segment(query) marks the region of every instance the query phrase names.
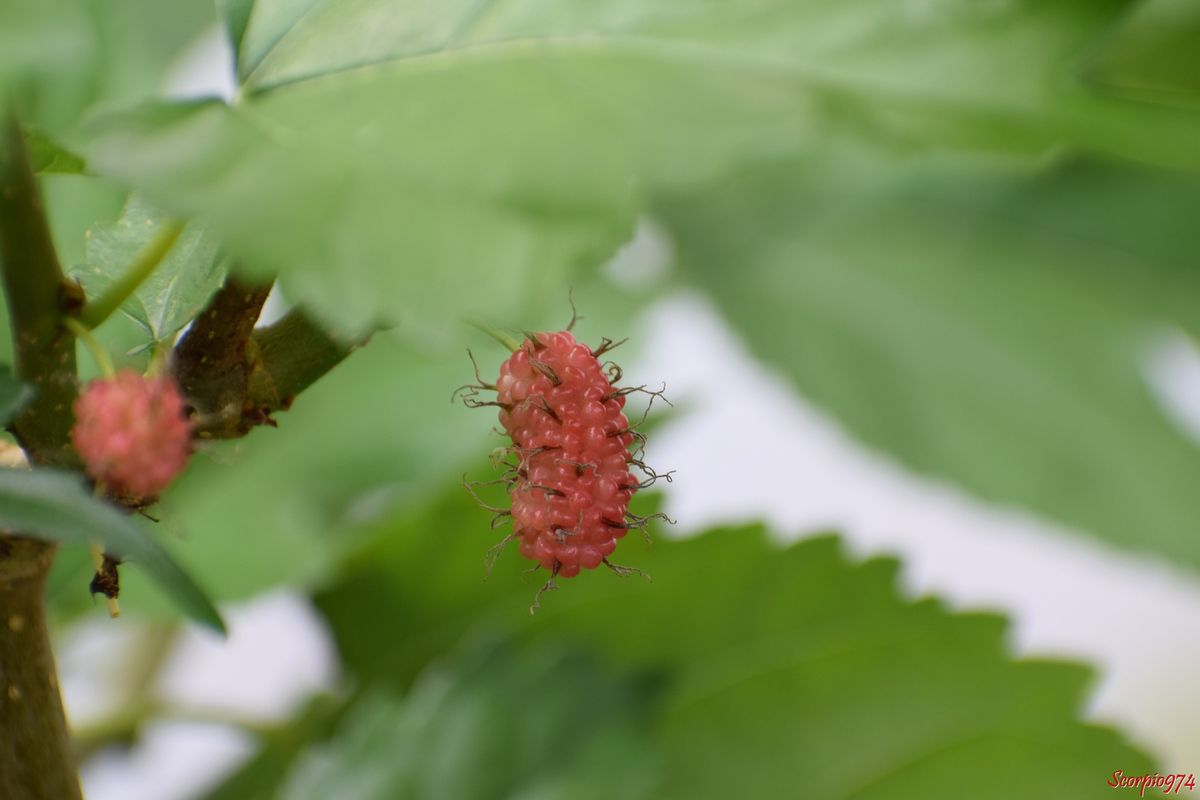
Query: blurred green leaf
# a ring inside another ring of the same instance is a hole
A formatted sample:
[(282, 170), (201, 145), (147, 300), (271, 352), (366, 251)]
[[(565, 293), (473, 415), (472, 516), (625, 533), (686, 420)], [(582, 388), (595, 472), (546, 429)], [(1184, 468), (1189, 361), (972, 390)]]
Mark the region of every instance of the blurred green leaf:
[(30, 388), (14, 376), (8, 366), (0, 364), (0, 429), (11, 419), (32, 396)]
[(1087, 76), (1095, 82), (1114, 92), (1140, 100), (1172, 105), (1193, 110), (1200, 108), (1200, 54), (1195, 45), (1200, 33), (1200, 6), (1190, 0), (1145, 0), (1137, 5), (1114, 34), (1103, 41), (1087, 61)]
[(1189, 477), (1200, 471), (1200, 450), (1168, 420), (1145, 380), (1151, 344), (1176, 322), (1200, 331), (1192, 299), (1200, 288), (1192, 257), (1200, 232), (1175, 203), (1200, 200), (1200, 187), (1141, 174), (1067, 169), (1038, 178), (1002, 171), (920, 168), (899, 170), (830, 160), (823, 163), (769, 163), (662, 204), (662, 214), (676, 237), (681, 268), (707, 290), (755, 353), (794, 379), (799, 389), (869, 445), (883, 449), (919, 472), (948, 477), (992, 502), (1017, 503), (1130, 547), (1149, 549), (1194, 565), (1200, 564), (1200, 500)]
[(218, 13), (224, 25), (228, 39), (234, 55), (236, 74), (240, 77), (242, 73), (241, 59), (240, 55), (245, 34), (255, 0), (217, 0)]
[(1200, 167), (1195, 141), (1200, 121), (1091, 97), (1071, 75), (1072, 60), (1116, 19), (1120, 2), (1021, 2), (987, 5), (958, 0), (934, 6), (860, 0), (852, 3), (660, 4), (651, 9), (630, 0), (599, 5), (536, 2), (395, 4), (382, 0), (264, 0), (229, 8), (245, 84), (238, 105), (202, 104), (150, 107), (99, 122), (88, 158), (101, 170), (131, 182), (180, 216), (208, 215), (241, 264), (258, 274), (279, 274), (294, 298), (313, 302), (330, 318), (368, 326), (381, 317), (410, 327), (438, 329), (459, 314), (537, 305), (560, 292), (574, 266), (597, 263), (628, 235), (646, 186), (692, 180), (748, 155), (795, 150), (835, 132), (858, 132), (897, 146), (943, 144), (1039, 155), (1065, 144), (1147, 160)]
[(482, 800), (505, 797), (527, 800), (601, 800), (657, 797), (658, 765), (648, 738), (649, 686), (613, 674), (588, 653), (552, 647), (477, 646), (427, 670), (404, 700), (382, 690), (366, 692), (330, 743), (316, 748), (298, 763), (280, 796), (289, 800), (342, 797), (358, 800)]
[(0, 6), (0, 94), (14, 96), (23, 119), (73, 147), (79, 118), (96, 103), (120, 104), (160, 95), (166, 70), (191, 40), (216, 22), (212, 0), (181, 0), (167, 4), (151, 0), (6, 0)]
[(59, 260), (65, 268), (73, 268), (85, 262), (88, 231), (101, 223), (114, 223), (119, 217), (127, 200), (128, 191), (111, 181), (81, 174), (50, 173), (39, 176), (39, 185)]
[[(1128, 2), (1064, 0), (983, 5), (965, 0), (949, 0), (936, 5), (859, 0), (837, 3), (696, 4), (675, 0), (648, 8), (634, 0), (599, 5), (528, 0), (483, 6), (473, 1), (410, 3), (399, 9), (383, 0), (254, 0), (244, 38), (239, 41), (240, 77), (252, 92), (358, 70), (374, 82), (403, 79), (431, 80), (430, 72), (452, 69), (466, 72), (479, 60), (492, 70), (533, 54), (573, 79), (594, 77), (577, 63), (597, 54), (618, 54), (647, 72), (646, 78), (675, 80), (677, 90), (689, 86), (689, 75), (654, 71), (654, 63), (683, 62), (699, 80), (711, 62), (721, 62), (721, 74), (734, 76), (748, 95), (762, 83), (787, 83), (816, 98), (816, 113), (897, 133), (914, 133), (1002, 148), (1043, 147), (1057, 137), (1079, 138), (1114, 136), (1113, 144), (1137, 148), (1139, 143), (1123, 135), (1138, 129), (1134, 117), (1113, 117), (1108, 106), (1091, 103), (1072, 81), (1074, 61), (1121, 19)], [(1196, 164), (1179, 138), (1177, 154)], [(363, 81), (341, 75), (352, 88)], [(1103, 130), (1102, 120), (1123, 126)], [(1142, 157), (1161, 157), (1145, 149)], [(704, 134), (691, 130), (690, 141)]]
[(1005, 241), (1005, 248), (996, 255), (997, 262), (1009, 253), (1043, 262), (1064, 286), (1096, 297), (1138, 332), (1115, 334), (1151, 337), (1167, 326), (1180, 326), (1195, 337), (1200, 337), (1200, 306), (1191, 301), (1200, 286), (1193, 253), (1200, 247), (1200, 231), (1188, 209), (1200, 202), (1200, 180), (1192, 176), (1136, 168), (1126, 164), (1084, 161), (1063, 163), (1045, 170), (1013, 170), (1004, 166), (983, 167), (970, 163), (930, 163), (905, 169), (883, 168), (869, 177), (854, 169), (844, 177), (881, 214), (888, 203), (915, 205), (940, 218), (942, 226), (963, 228), (963, 238), (979, 234), (982, 246), (988, 235)]
[[(47, 609), (53, 621), (53, 627), (59, 631), (84, 616), (95, 613), (96, 600), (89, 590), (89, 585), (95, 571), (88, 549), (81, 547), (61, 548), (56, 555), (47, 581), (46, 594)], [(132, 571), (126, 569), (121, 575), (123, 598), (125, 581)]]
[(102, 542), (110, 552), (130, 559), (153, 577), (188, 616), (220, 632), (226, 630), (219, 614), (208, 598), (186, 573), (181, 570), (159, 543), (144, 530), (110, 505), (88, 493), (78, 475), (50, 470), (25, 470), (3, 469), (0, 473), (0, 528), (70, 544), (88, 545), (93, 540)]
[(13, 360), (12, 343), (12, 333), (9, 323), (7, 302), (0, 302), (0, 362), (11, 364)]
[[(313, 305), (333, 326), (365, 328), (386, 320), (422, 346), (443, 341), (465, 315), (543, 311), (562, 301), (575, 268), (584, 263), (596, 264), (628, 236), (633, 220), (632, 209), (624, 206), (617, 216), (580, 211), (574, 202), (561, 207), (515, 208), (465, 192), (396, 162), (395, 141), (378, 143), (392, 155), (339, 142), (310, 149), (300, 141), (280, 149), (261, 135), (263, 121), (249, 104), (232, 109), (218, 104), (201, 104), (189, 108), (153, 108), (138, 124), (105, 140), (124, 154), (126, 145), (142, 149), (140, 156), (125, 162), (139, 172), (150, 164), (156, 177), (175, 176), (161, 183), (147, 171), (149, 193), (185, 216), (206, 213), (240, 265), (261, 275), (278, 274), (287, 297)], [(222, 186), (209, 182), (210, 169), (229, 175), (230, 181)], [(191, 178), (175, 172), (180, 156), (198, 162), (185, 168)], [(331, 108), (320, 117), (328, 122), (343, 113)], [(252, 209), (241, 204), (251, 197), (257, 197)], [(236, 184), (233, 196), (219, 197)]]
[[(935, 600), (908, 601), (895, 592), (896, 562), (888, 558), (849, 563), (834, 537), (820, 537), (784, 549), (769, 543), (762, 528), (721, 529), (688, 541), (659, 541), (649, 553), (637, 542), (623, 542), (614, 559), (652, 572), (654, 583), (600, 571), (562, 582), (532, 619), (525, 610), (540, 579), (522, 583), (515, 574), (524, 566), (512, 552), (501, 559), (488, 584), (482, 581), (482, 558), (491, 538), (486, 514), (457, 491), (423, 512), (399, 522), (351, 563), (341, 581), (317, 599), (333, 626), (347, 666), (363, 682), (407, 686), (424, 662), (479, 631), (504, 631), (538, 643), (577, 644), (598, 649), (623, 668), (660, 672), (665, 686), (653, 723), (654, 747), (666, 760), (668, 784), (654, 795), (665, 798), (791, 797), (801, 786), (804, 797), (960, 798), (968, 785), (970, 796), (989, 800), (1019, 796), (1108, 797), (1104, 780), (1116, 768), (1151, 771), (1149, 762), (1111, 732), (1077, 722), (1090, 674), (1075, 665), (1010, 659), (1002, 619), (990, 614), (950, 614)], [(387, 608), (390, 635), (380, 636), (377, 612)]]
[(35, 128), (26, 127), (25, 132), (25, 141), (31, 166), (35, 173), (75, 174), (84, 172), (86, 168), (85, 161), (79, 156), (71, 152), (48, 135)]
[[(201, 310), (208, 298), (221, 284), (225, 275), (225, 265), (217, 243), (201, 222), (193, 222), (188, 224), (155, 269), (122, 306), (122, 310), (144, 327), (155, 343), (168, 341)], [(114, 223), (102, 223), (89, 230), (86, 247), (86, 264), (73, 272), (91, 299), (97, 297), (124, 274), (134, 260), (168, 219), (136, 196), (129, 200), (119, 220)]]
[(75, 0), (6, 0), (0, 7), (0, 91), (7, 105), (19, 90), (27, 90), (30, 84), (46, 80), (57, 80), (61, 85), (78, 81), (92, 61), (94, 43), (83, 4)]
[(7, 297), (3, 302), (0, 302), (0, 363), (13, 364), (12, 331), (9, 322)]
[(261, 750), (220, 784), (204, 796), (204, 800), (278, 800), (280, 787), (299, 757), (307, 752), (313, 742), (327, 739), (337, 727), (346, 708), (346, 702), (320, 694), (309, 702), (297, 716), (263, 740)]

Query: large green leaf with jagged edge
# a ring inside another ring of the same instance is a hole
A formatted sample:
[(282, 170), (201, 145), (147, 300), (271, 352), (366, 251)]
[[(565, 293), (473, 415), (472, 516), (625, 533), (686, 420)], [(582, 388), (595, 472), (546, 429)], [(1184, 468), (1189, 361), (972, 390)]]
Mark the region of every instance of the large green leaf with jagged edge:
[[(665, 765), (664, 783), (653, 796), (669, 798), (790, 797), (801, 787), (806, 798), (960, 798), (1056, 797), (1109, 797), (1105, 779), (1119, 768), (1130, 774), (1151, 770), (1148, 761), (1111, 732), (1079, 721), (1090, 679), (1084, 668), (1050, 661), (1011, 659), (1002, 619), (992, 614), (951, 614), (937, 599), (904, 599), (894, 586), (898, 564), (893, 559), (848, 560), (835, 537), (819, 537), (786, 548), (769, 542), (762, 527), (718, 529), (687, 541), (659, 541), (649, 551), (637, 541), (622, 542), (613, 560), (649, 571), (654, 582), (600, 571), (587, 573), (543, 597), (536, 617), (525, 612), (541, 579), (518, 580), (525, 563), (512, 551), (502, 558), (487, 582), (482, 581), (484, 551), (502, 532), (489, 532), (486, 513), (458, 490), (421, 512), (398, 521), (348, 565), (341, 579), (318, 596), (351, 674), (367, 684), (408, 687), (428, 660), (485, 630), (545, 646), (581, 645), (598, 650), (617, 668), (658, 673), (662, 690), (653, 704), (652, 746)], [(380, 636), (376, 616), (365, 609), (388, 609), (392, 635)], [(412, 696), (422, 695), (424, 678), (418, 678)], [(468, 759), (459, 769), (476, 769)]]
[(1152, 346), (1175, 327), (1200, 332), (1195, 302), (1200, 283), (1193, 261), (1200, 234), (1187, 211), (1200, 201), (1200, 183), (1158, 173), (1078, 163), (1035, 175), (951, 162), (896, 167), (829, 156), (821, 162), (768, 163), (662, 203), (661, 214), (676, 238), (681, 268), (695, 284), (704, 288), (753, 352), (794, 380), (796, 387), (868, 445), (885, 451), (921, 473), (950, 479), (990, 501), (1021, 505), (1118, 543), (1200, 566), (1200, 498), (1190, 477), (1200, 472), (1200, 449), (1169, 419), (1147, 380)]
[[(221, 285), (226, 272), (224, 259), (217, 242), (202, 221), (188, 223), (151, 273), (122, 304), (121, 310), (144, 328), (152, 344), (172, 342), (176, 333), (199, 313), (210, 296)], [(111, 223), (101, 223), (89, 229), (86, 238), (86, 262), (71, 272), (91, 299), (97, 298), (125, 273), (138, 256), (171, 220), (135, 195), (130, 198), (119, 219)]]
[[(207, 596), (151, 535), (115, 508), (87, 492), (80, 477), (71, 473), (48, 470), (0, 469), (0, 527), (7, 531), (69, 544), (86, 545), (94, 541), (101, 542), (109, 553), (130, 560), (154, 579), (186, 615), (218, 631), (225, 631), (220, 615)], [(79, 591), (86, 590), (86, 584), (80, 584)]]
[(558, 294), (573, 265), (595, 263), (626, 235), (647, 186), (691, 180), (748, 155), (801, 148), (829, 135), (858, 134), (895, 147), (942, 145), (1038, 155), (1063, 145), (1196, 168), (1197, 119), (1092, 96), (1073, 74), (1077, 59), (1119, 18), (1123, 2), (880, 2), (641, 3), (475, 2), (394, 4), (386, 0), (263, 0), (225, 4), (244, 86), (237, 104), (159, 105), (104, 119), (96, 125), (88, 162), (143, 189), (176, 214), (207, 214), (244, 267), (262, 274), (279, 273), (286, 287), (338, 319), (366, 324), (383, 317), (423, 332), (443, 329), (454, 316), (507, 305), (528, 306)]

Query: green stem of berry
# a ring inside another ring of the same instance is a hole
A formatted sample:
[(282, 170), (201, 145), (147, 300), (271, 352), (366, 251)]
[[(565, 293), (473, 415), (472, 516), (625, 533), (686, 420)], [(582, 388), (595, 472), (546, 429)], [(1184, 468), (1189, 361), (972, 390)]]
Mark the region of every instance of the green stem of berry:
[(104, 378), (111, 379), (116, 375), (113, 363), (108, 353), (92, 334), (90, 330), (77, 318), (68, 316), (62, 320), (62, 324), (78, 339), (84, 343)]
[(467, 323), (468, 324), (493, 338), (505, 347), (511, 352), (516, 352), (521, 346), (521, 342), (511, 336), (480, 321), (468, 318)]
[(174, 245), (184, 228), (183, 222), (168, 221), (159, 227), (153, 238), (138, 254), (116, 281), (103, 293), (87, 303), (79, 315), (79, 320), (90, 330), (100, 325), (126, 301), (153, 272)]

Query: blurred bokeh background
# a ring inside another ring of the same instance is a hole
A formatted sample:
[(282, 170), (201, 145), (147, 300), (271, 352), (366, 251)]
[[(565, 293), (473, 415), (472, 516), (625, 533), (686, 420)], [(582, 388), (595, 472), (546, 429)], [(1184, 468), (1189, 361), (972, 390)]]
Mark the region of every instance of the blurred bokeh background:
[[(1184, 0), (642, 3), (398, 3), (381, 0), (190, 0), (166, 7), (144, 0), (60, 1), (0, 11), (0, 71), (48, 156), (40, 178), (63, 261), (85, 278), (112, 268), (94, 240), (128, 237), (142, 216), (188, 216), (214, 244), (204, 269), (281, 276), (263, 322), (302, 302), (342, 331), (387, 328), (302, 396), (273, 429), (205, 447), (159, 506), (152, 529), (220, 604), (232, 631), (225, 640), (186, 621), (133, 564), (124, 570), (123, 618), (111, 622), (87, 596), (88, 554), (64, 549), (50, 590), (65, 698), (91, 800), (212, 798), (1106, 797), (1114, 770), (1187, 772), (1200, 766), (1200, 491), (1200, 351), (1196, 351), (1200, 13)], [(540, 581), (510, 552), (484, 581), (484, 552), (498, 539), (459, 481), (490, 478), (491, 414), (447, 402), (452, 389), (472, 378), (467, 346), (489, 373), (505, 351), (460, 321), (471, 314), (504, 328), (556, 329), (570, 320), (570, 287), (584, 340), (631, 337), (617, 352), (629, 385), (665, 386), (673, 404), (650, 414), (647, 461), (677, 474), (643, 501), (677, 521), (621, 543), (618, 560), (647, 570), (655, 582), (589, 573), (546, 596), (536, 618), (525, 612)], [(148, 329), (132, 313), (97, 332), (124, 361), (138, 366), (178, 328)], [(164, 294), (183, 308), (204, 299), (203, 280), (188, 294)]]

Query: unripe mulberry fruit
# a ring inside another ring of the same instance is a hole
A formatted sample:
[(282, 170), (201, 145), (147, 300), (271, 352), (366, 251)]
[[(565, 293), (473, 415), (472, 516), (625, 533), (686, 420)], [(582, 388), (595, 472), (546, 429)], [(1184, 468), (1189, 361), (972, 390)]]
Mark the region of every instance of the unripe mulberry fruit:
[(145, 377), (131, 370), (123, 370), (112, 378), (92, 381), (75, 401), (76, 420), (71, 437), (89, 475), (116, 497), (133, 502), (144, 502), (157, 496), (183, 468), (190, 453), (190, 425), (185, 414), (184, 400), (174, 382), (168, 377)]
[[(510, 509), (496, 509), (498, 522), (511, 517), (514, 532), (502, 542), (519, 539), (521, 554), (552, 573), (546, 588), (552, 588), (554, 576), (570, 577), (604, 564), (624, 575), (632, 570), (609, 563), (608, 558), (627, 531), (646, 522), (627, 511), (633, 495), (658, 477), (630, 449), (643, 438), (631, 426), (623, 411), (628, 393), (644, 389), (619, 389), (613, 385), (620, 377), (620, 370), (611, 364), (607, 372), (598, 357), (614, 345), (607, 339), (595, 350), (577, 341), (569, 331), (530, 334), (502, 365), (495, 386), (482, 382), (468, 387), (467, 405), (498, 405), (500, 422), (512, 441), (509, 480)], [(496, 390), (495, 402), (474, 400), (480, 389)]]

